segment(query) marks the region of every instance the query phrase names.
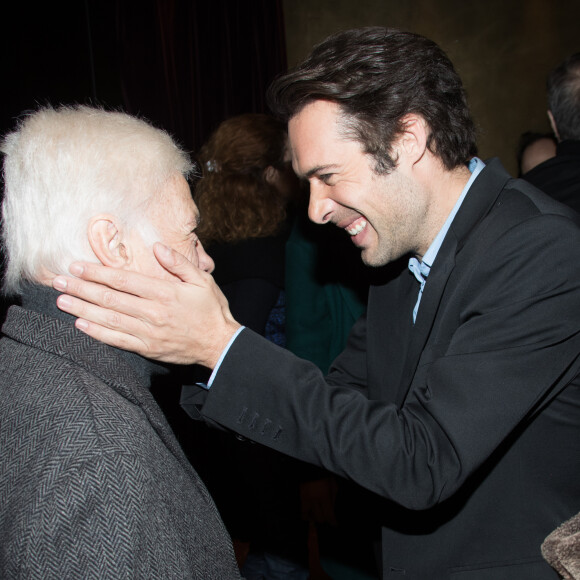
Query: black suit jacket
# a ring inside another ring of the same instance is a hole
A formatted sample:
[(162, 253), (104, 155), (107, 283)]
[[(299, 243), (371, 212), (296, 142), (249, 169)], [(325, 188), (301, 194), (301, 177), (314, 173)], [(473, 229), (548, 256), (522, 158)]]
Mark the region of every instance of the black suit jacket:
[(314, 366), (244, 330), (235, 341), (219, 369), (202, 410), (205, 417), (275, 449), (319, 465), (354, 480), (384, 498), (376, 503), (383, 528), (383, 578), (532, 579), (557, 577), (541, 557), (540, 546), (546, 535), (580, 508), (580, 390), (578, 381), (580, 344), (580, 266), (574, 257), (580, 238), (576, 214), (521, 180), (512, 180), (497, 161), (491, 161), (475, 180), (452, 224), (429, 275), (415, 326), (411, 318), (419, 287), (404, 262), (393, 264), (392, 280), (370, 290), (367, 316), (355, 325), (348, 344), (325, 379)]
[(549, 159), (538, 165), (522, 176), (525, 180), (534, 185), (555, 199), (571, 207), (580, 213), (580, 141), (569, 140), (558, 143), (556, 156)]

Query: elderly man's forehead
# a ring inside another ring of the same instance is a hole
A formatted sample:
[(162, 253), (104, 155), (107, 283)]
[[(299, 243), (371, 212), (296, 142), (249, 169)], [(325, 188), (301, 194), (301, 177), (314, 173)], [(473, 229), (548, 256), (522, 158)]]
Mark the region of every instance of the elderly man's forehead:
[(171, 177), (152, 202), (150, 210), (159, 217), (169, 219), (173, 221), (175, 227), (182, 227), (186, 226), (193, 229), (199, 225), (200, 217), (199, 209), (195, 203), (188, 183), (183, 175), (178, 174)]

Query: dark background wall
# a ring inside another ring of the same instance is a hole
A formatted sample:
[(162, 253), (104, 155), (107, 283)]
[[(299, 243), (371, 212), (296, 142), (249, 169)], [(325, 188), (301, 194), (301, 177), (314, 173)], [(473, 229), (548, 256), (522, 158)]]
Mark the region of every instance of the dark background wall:
[(86, 103), (100, 100), (114, 106), (120, 105), (122, 101), (117, 55), (114, 13), (114, 4), (104, 1), (97, 11), (81, 0), (76, 2), (66, 1), (59, 3), (39, 3), (5, 2), (0, 9), (1, 72), (2, 86), (0, 101), (0, 121), (2, 133), (13, 128), (15, 119), (22, 111), (35, 108), (39, 105), (81, 102)]
[(286, 67), (285, 39), (281, 0), (211, 0), (61, 0), (55, 3), (5, 2), (0, 9), (1, 75), (3, 88), (0, 103), (0, 129), (2, 133), (13, 127), (15, 118), (23, 111), (44, 104), (92, 103), (142, 116), (167, 129), (190, 151), (197, 150), (217, 125), (226, 117), (244, 112), (266, 112), (265, 90), (272, 78)]

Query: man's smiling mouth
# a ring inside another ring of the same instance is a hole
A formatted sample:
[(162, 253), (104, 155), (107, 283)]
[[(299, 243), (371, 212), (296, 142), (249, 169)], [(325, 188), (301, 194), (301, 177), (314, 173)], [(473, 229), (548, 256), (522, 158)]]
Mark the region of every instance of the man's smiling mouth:
[(367, 221), (363, 218), (359, 218), (349, 226), (345, 228), (346, 232), (351, 236), (355, 236), (364, 230), (367, 225)]

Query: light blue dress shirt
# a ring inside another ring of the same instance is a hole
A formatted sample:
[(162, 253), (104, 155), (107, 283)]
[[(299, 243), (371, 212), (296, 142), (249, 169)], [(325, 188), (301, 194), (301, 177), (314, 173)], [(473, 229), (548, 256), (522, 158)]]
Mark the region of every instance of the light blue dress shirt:
[(472, 184), (485, 165), (482, 160), (474, 156), (469, 163), (469, 169), (471, 172), (471, 176), (445, 222), (425, 254), (422, 261), (414, 257), (410, 258), (408, 265), (409, 269), (414, 275), (420, 284), (418, 298), (413, 311), (413, 322), (415, 323), (422, 295), (425, 287), (426, 281), (439, 250), (455, 216)]

